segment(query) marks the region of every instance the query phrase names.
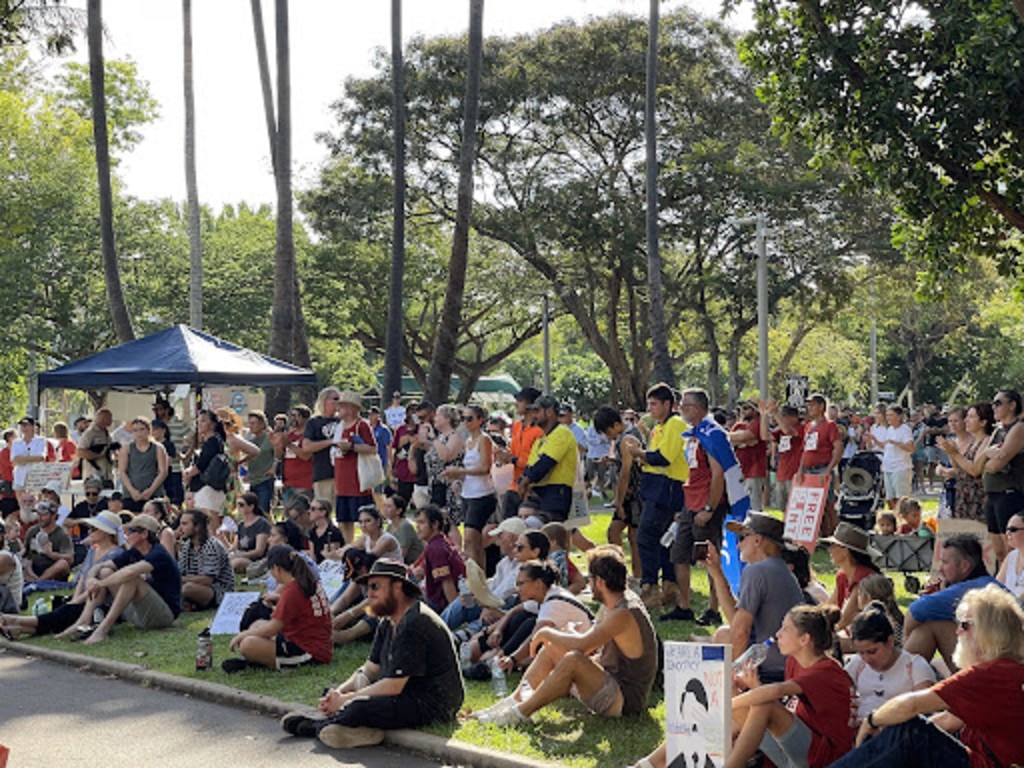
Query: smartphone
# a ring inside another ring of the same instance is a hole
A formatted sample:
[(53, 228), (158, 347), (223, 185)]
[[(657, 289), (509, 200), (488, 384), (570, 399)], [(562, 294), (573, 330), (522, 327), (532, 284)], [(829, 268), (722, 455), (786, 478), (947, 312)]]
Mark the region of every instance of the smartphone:
[(709, 542), (707, 541), (694, 542), (692, 559), (695, 563), (707, 560)]

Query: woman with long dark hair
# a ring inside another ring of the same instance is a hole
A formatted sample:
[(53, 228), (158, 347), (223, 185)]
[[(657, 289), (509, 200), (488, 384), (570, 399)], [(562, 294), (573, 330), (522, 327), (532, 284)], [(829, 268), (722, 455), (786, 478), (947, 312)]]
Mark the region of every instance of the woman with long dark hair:
[(229, 650), (241, 652), (242, 658), (229, 658), (222, 663), (222, 669), (228, 673), (237, 672), (247, 668), (250, 664), (279, 669), (283, 666), (296, 666), (312, 662), (330, 663), (332, 655), (330, 604), (318, 578), (301, 555), (289, 545), (275, 545), (267, 554), (268, 571), (281, 586), (281, 593), (269, 620), (256, 622), (232, 638)]

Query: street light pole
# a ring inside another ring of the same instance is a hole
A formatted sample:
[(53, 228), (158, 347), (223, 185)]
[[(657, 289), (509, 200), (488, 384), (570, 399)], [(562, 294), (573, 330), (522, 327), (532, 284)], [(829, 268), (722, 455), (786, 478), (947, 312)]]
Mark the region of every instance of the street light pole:
[(549, 333), (550, 320), (549, 297), (544, 293), (543, 300), (543, 366), (544, 388), (544, 394), (551, 394), (551, 389), (550, 341), (550, 331)]

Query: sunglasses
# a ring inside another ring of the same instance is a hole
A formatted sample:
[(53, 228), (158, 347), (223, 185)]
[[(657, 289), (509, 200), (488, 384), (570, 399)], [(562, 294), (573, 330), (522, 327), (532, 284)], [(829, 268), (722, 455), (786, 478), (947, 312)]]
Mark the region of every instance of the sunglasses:
[(1005, 529), (1007, 533), (1015, 533), (1024, 530), (1024, 528), (1015, 526), (1009, 526)]
[(389, 583), (375, 582), (368, 584), (368, 591), (373, 592), (383, 590)]
[(957, 623), (960, 630), (966, 632), (976, 624), (973, 620), (959, 620)]
[(125, 529), (127, 533), (135, 533), (133, 534), (144, 533), (145, 529), (137, 527), (130, 527)]
[(515, 551), (523, 551), (527, 549), (525, 545), (517, 543), (514, 547)]
[(1005, 401), (998, 399), (994, 399), (991, 404), (993, 408), (996, 408), (1002, 406), (1006, 404), (1006, 401)]
[(84, 495), (88, 498), (95, 498), (100, 496), (99, 492), (88, 492)]

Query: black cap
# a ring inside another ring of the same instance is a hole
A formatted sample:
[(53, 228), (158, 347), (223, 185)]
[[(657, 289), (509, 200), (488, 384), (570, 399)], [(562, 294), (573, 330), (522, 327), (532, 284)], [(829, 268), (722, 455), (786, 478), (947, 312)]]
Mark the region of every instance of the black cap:
[(36, 427), (37, 423), (35, 418), (31, 416), (26, 415), (18, 421), (19, 425), (24, 424), (30, 424)]
[(521, 400), (526, 402), (529, 404), (534, 402), (537, 398), (541, 396), (541, 391), (536, 388), (531, 386), (528, 386), (521, 389), (515, 396), (515, 400)]
[(527, 407), (532, 410), (549, 409), (559, 410), (560, 405), (557, 399), (550, 395), (540, 395)]

